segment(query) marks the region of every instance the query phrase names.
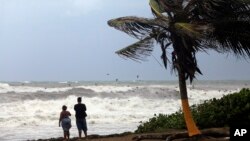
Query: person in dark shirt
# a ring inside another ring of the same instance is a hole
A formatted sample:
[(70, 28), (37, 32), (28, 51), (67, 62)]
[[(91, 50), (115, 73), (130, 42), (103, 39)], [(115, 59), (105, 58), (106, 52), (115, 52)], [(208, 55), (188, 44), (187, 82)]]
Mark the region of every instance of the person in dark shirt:
[(81, 138), (82, 131), (82, 129), (84, 133), (86, 138), (87, 138), (87, 130), (86, 115), (87, 117), (86, 110), (87, 110), (85, 104), (81, 103), (82, 102), (82, 98), (80, 97), (78, 97), (77, 100), (78, 104), (75, 105), (74, 108), (76, 114), (75, 115), (76, 119), (76, 123), (79, 133), (79, 138)]

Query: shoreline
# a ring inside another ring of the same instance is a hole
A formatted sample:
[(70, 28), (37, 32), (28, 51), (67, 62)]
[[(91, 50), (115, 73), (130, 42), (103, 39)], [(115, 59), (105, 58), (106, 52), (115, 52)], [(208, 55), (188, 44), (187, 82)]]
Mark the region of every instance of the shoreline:
[[(124, 85), (117, 87), (116, 85), (106, 86), (92, 86), (102, 92), (96, 92), (81, 88), (69, 90), (65, 90), (69, 86), (63, 86), (49, 83), (43, 84), (32, 83), (27, 86), (6, 84), (3, 90), (8, 91), (12, 89), (16, 91), (0, 94), (1, 98), (3, 111), (6, 115), (0, 123), (6, 127), (1, 129), (1, 133), (0, 140), (13, 140), (17, 141), (24, 140), (32, 140), (56, 138), (63, 136), (61, 128), (57, 128), (58, 111), (61, 111), (61, 105), (64, 104), (69, 105), (70, 112), (74, 113), (73, 109), (77, 96), (85, 96), (85, 101), (90, 111), (89, 122), (91, 127), (90, 134), (106, 135), (110, 133), (120, 133), (135, 130), (136, 124), (147, 121), (159, 113), (170, 114), (174, 111), (178, 111), (180, 105), (179, 96), (177, 93), (176, 88), (171, 86), (146, 84), (140, 87), (133, 86), (134, 89), (128, 91), (128, 86)], [(199, 86), (194, 89), (190, 90), (190, 102), (197, 103), (201, 103), (205, 100), (226, 95), (224, 91), (218, 91), (216, 87), (223, 88), (227, 88), (227, 84), (221, 84), (217, 86), (211, 85), (203, 85), (210, 90), (198, 90)], [(70, 137), (77, 137), (77, 132), (73, 131)], [(238, 88), (239, 84), (237, 83), (235, 87), (230, 85), (230, 88)], [(113, 92), (121, 89), (120, 88), (124, 88), (122, 92)], [(110, 90), (111, 87), (112, 92), (106, 92), (106, 90)], [(102, 134), (102, 132), (110, 132), (106, 134)], [(49, 88), (54, 91), (49, 92)], [(44, 90), (38, 92), (35, 90), (40, 90)], [(47, 89), (42, 89), (47, 86)], [(8, 132), (12, 131), (10, 135)]]
[[(74, 137), (69, 139), (68, 141), (115, 141), (137, 141), (141, 140), (152, 141), (165, 141), (167, 136), (179, 134), (181, 137), (178, 141), (186, 140), (188, 135), (187, 134), (187, 130), (183, 129), (169, 129), (163, 132), (149, 133), (144, 133), (138, 134), (131, 132), (125, 132), (120, 134), (100, 135), (95, 134), (89, 135), (87, 139), (86, 138), (78, 139), (78, 137)], [(204, 136), (204, 141), (228, 141), (230, 140), (229, 133), (229, 128), (227, 127), (222, 127), (220, 128), (212, 128), (202, 129), (201, 131)], [(41, 139), (35, 140), (26, 140), (29, 141), (64, 141), (63, 137), (58, 137), (60, 138)]]

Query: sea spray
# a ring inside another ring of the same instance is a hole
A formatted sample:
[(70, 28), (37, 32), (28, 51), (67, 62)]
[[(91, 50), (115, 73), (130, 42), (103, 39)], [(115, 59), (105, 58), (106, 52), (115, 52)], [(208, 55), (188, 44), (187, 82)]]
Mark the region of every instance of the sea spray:
[[(19, 82), (11, 83), (0, 83), (0, 105), (1, 109), (0, 118), (0, 127), (5, 127), (0, 129), (0, 140), (12, 141), (45, 138), (58, 137), (62, 136), (62, 129), (58, 125), (59, 114), (61, 110), (61, 105), (67, 105), (72, 115), (71, 117), (73, 126), (71, 132), (72, 136), (77, 136), (77, 131), (76, 127), (73, 107), (77, 102), (77, 97), (82, 95), (83, 101), (87, 107), (87, 111), (88, 115), (87, 119), (89, 131), (89, 134), (106, 134), (119, 133), (127, 131), (134, 131), (140, 122), (146, 121), (156, 114), (161, 113), (170, 114), (180, 109), (180, 97), (178, 91), (178, 84), (175, 82), (150, 82), (145, 81), (141, 82), (125, 82), (121, 83), (111, 82), (81, 82), (73, 83), (69, 82), (65, 83), (53, 82), (35, 82), (23, 83)], [(231, 92), (237, 91), (242, 87), (244, 87), (250, 83), (246, 82), (239, 82), (216, 83), (203, 82), (203, 83), (188, 88), (190, 104), (196, 104), (208, 99), (215, 98), (219, 98)]]

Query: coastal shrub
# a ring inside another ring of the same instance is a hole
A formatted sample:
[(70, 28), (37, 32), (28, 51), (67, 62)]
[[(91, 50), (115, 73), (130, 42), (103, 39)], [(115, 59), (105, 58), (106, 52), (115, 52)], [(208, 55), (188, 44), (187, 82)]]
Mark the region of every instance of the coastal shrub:
[[(241, 125), (250, 126), (250, 90), (243, 88), (240, 92), (227, 95), (219, 99), (212, 98), (214, 99), (204, 101), (204, 103), (196, 105), (191, 105), (191, 109), (193, 117), (197, 125), (200, 129), (204, 128), (219, 127), (225, 127), (237, 125)], [(182, 111), (180, 110), (170, 115), (162, 114), (156, 115), (150, 119), (146, 122), (138, 126), (136, 133), (155, 132), (165, 131), (168, 129), (185, 129), (186, 127)]]

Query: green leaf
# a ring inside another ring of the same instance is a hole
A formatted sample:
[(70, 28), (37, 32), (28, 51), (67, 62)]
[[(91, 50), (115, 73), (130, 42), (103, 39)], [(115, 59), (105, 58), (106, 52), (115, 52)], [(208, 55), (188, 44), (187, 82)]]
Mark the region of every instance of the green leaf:
[(150, 0), (149, 3), (150, 6), (153, 11), (156, 15), (156, 16), (161, 17), (163, 17), (162, 13), (164, 13), (165, 12), (162, 6), (155, 0)]
[(130, 16), (126, 17), (122, 17), (114, 19), (108, 21), (108, 25), (126, 33), (136, 38), (141, 40), (148, 36), (150, 36), (150, 34), (154, 34), (156, 33), (152, 33), (158, 29), (168, 28), (169, 24), (167, 19), (157, 19), (159, 18), (152, 19), (137, 17)]
[(175, 23), (175, 25), (174, 25), (178, 33), (183, 34), (185, 34), (193, 38), (199, 38), (203, 37), (209, 33), (211, 33), (214, 29), (211, 27), (213, 26), (205, 25), (192, 24), (188, 23)]
[(154, 39), (151, 37), (146, 37), (146, 38), (135, 43), (131, 45), (120, 50), (116, 51), (117, 54), (123, 57), (128, 58), (134, 60), (144, 60), (145, 57), (150, 56), (152, 51), (153, 51), (153, 44)]

